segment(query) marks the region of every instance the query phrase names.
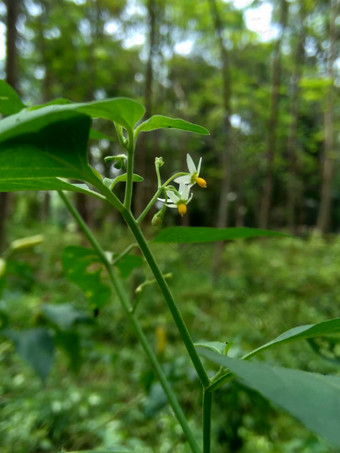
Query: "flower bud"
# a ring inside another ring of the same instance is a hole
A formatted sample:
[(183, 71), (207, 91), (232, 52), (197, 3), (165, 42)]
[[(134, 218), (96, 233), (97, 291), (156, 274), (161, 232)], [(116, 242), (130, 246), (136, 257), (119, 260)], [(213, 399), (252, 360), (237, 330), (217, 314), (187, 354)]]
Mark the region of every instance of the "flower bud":
[(151, 221), (151, 224), (154, 226), (159, 226), (163, 223), (164, 215), (164, 210), (161, 209), (161, 210), (156, 213), (153, 217)]
[(164, 165), (164, 161), (162, 157), (156, 157), (155, 160), (155, 165), (159, 167), (162, 167)]

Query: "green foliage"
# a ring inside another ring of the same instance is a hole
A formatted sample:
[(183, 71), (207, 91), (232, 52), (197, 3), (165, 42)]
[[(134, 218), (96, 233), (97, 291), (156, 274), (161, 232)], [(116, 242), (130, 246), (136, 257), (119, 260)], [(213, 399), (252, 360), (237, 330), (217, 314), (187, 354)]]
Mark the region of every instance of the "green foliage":
[(43, 382), (46, 380), (53, 362), (54, 354), (54, 344), (51, 336), (48, 330), (41, 328), (35, 328), (37, 329), (23, 330), (19, 332), (13, 330), (7, 329), (1, 333), (6, 336), (14, 342), (16, 349), (19, 354), (34, 370), (39, 376)]
[(229, 358), (205, 349), (201, 351), (203, 355), (221, 366), (228, 368), (240, 378), (248, 386), (258, 391), (267, 398), (282, 407), (303, 422), (306, 426), (322, 436), (336, 446), (340, 447), (340, 434), (338, 428), (338, 422), (340, 415), (340, 377), (330, 376), (271, 366), (265, 363), (252, 363)]
[(209, 131), (205, 128), (181, 119), (175, 118), (171, 118), (160, 115), (155, 115), (150, 118), (144, 122), (140, 124), (137, 128), (137, 132), (146, 132), (158, 129), (164, 128), (171, 129), (176, 129), (196, 133), (205, 135), (209, 135)]
[(304, 339), (311, 339), (315, 337), (340, 333), (340, 318), (336, 318), (312, 325), (301, 326), (295, 327), (282, 334), (273, 340), (261, 346), (255, 350), (246, 355), (250, 357), (264, 350), (283, 344), (293, 341)]
[(62, 259), (63, 268), (66, 276), (70, 281), (78, 285), (84, 293), (90, 305), (93, 309), (102, 307), (107, 301), (111, 294), (110, 287), (104, 283), (102, 278), (103, 266), (94, 250), (86, 248), (74, 246), (69, 246), (64, 249)]
[(4, 115), (11, 115), (17, 113), (25, 107), (21, 100), (19, 96), (16, 92), (12, 87), (2, 80), (0, 80), (0, 113)]
[(247, 238), (262, 237), (285, 236), (282, 234), (266, 230), (247, 228), (224, 228), (194, 227), (171, 227), (161, 230), (153, 240), (153, 242), (175, 243), (198, 243), (222, 241)]

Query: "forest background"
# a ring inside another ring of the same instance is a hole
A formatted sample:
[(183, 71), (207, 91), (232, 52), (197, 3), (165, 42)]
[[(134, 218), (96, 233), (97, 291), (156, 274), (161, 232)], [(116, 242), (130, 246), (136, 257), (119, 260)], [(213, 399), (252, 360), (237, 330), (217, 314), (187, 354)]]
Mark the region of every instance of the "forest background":
[[(145, 179), (142, 190), (137, 185), (133, 209), (139, 214), (155, 187), (153, 160), (162, 155), (169, 173), (185, 168), (186, 153), (190, 153), (197, 160), (201, 155), (208, 188), (190, 203), (188, 213), (183, 219), (167, 212), (165, 225), (251, 226), (285, 231), (304, 238), (230, 246), (221, 259), (211, 248), (189, 249), (195, 258), (181, 259), (177, 248), (160, 252), (166, 265), (175, 263), (183, 274), (187, 265), (214, 268), (214, 286), (208, 284), (208, 272), (198, 271), (194, 292), (181, 287), (186, 278), (179, 276), (173, 287), (188, 301), (186, 310), (197, 336), (227, 335), (254, 346), (259, 338), (279, 331), (282, 324), (282, 311), (270, 312), (278, 294), (286, 301), (282, 307), (289, 325), (311, 322), (336, 315), (338, 265), (336, 259), (338, 239), (309, 238), (310, 232), (338, 233), (340, 221), (339, 134), (340, 114), (339, 2), (335, 0), (222, 1), (166, 0), (8, 0), (0, 4), (0, 76), (19, 92), (26, 104), (42, 103), (60, 97), (79, 102), (121, 96), (135, 98), (146, 106), (146, 116), (158, 113), (181, 118), (207, 126), (211, 135), (203, 139), (170, 130), (144, 135), (138, 146), (136, 169)], [(125, 421), (117, 421), (112, 415), (106, 420), (102, 412), (115, 404), (93, 389), (99, 380), (106, 393), (113, 371), (104, 371), (101, 360), (116, 362), (116, 355), (108, 352), (109, 325), (99, 320), (99, 324), (87, 327), (98, 335), (91, 370), (78, 358), (77, 378), (65, 377), (64, 388), (71, 385), (75, 401), (64, 408), (57, 378), (64, 375), (66, 366), (61, 356), (58, 370), (39, 400), (30, 399), (30, 385), (35, 392), (41, 383), (17, 361), (11, 341), (1, 343), (1, 367), (10, 371), (1, 398), (4, 421), (2, 425), (4, 451), (52, 451), (63, 446), (80, 449), (108, 443), (116, 436), (120, 439), (131, 438), (146, 451), (150, 442), (152, 419), (159, 411), (165, 411), (163, 397), (142, 359), (136, 365), (136, 376), (140, 389), (135, 396), (135, 419), (126, 421), (126, 411), (120, 407), (116, 411)], [(0, 243), (2, 252), (14, 239), (43, 231), (46, 244), (14, 262), (0, 305), (3, 318), (20, 327), (49, 321), (41, 303), (73, 301), (79, 310), (84, 308), (82, 296), (64, 282), (61, 268), (54, 268), (63, 241), (81, 240), (53, 192), (0, 193)], [(242, 414), (232, 413), (234, 403), (229, 401), (232, 414), (220, 416), (215, 436), (219, 451), (247, 451), (248, 442), (271, 451), (298, 451), (328, 451), (322, 442), (298, 427), (296, 435), (289, 434), (292, 422), (275, 413), (281, 423), (278, 435), (266, 416), (274, 410), (259, 399), (258, 412), (250, 414), (247, 391), (239, 387), (232, 395), (243, 403)], [(77, 194), (74, 199), (84, 219), (110, 243), (113, 235), (120, 247), (124, 244), (123, 224), (96, 200)], [(92, 165), (109, 178), (117, 171), (104, 163), (104, 157), (120, 151), (112, 126), (98, 121), (95, 128), (103, 134), (99, 140), (90, 140), (89, 155)], [(167, 331), (167, 315), (162, 312), (146, 326), (156, 341), (162, 328), (170, 339), (168, 365), (192, 379), (185, 363), (177, 364), (171, 358), (171, 348), (176, 348), (176, 334)], [(233, 308), (236, 324), (223, 334), (223, 324), (210, 330), (205, 325), (225, 309), (226, 299)], [(133, 352), (127, 347), (118, 393), (124, 395), (126, 404), (132, 404), (128, 383), (124, 382), (124, 366), (128, 368)], [(133, 345), (129, 330), (115, 312), (118, 329), (115, 333), (115, 342)], [(320, 363), (307, 350), (301, 355), (287, 353), (287, 364), (301, 360), (307, 369)], [(75, 414), (75, 406), (79, 399), (79, 372), (87, 399), (82, 412)], [(154, 451), (169, 451), (173, 447), (169, 438), (155, 440)], [(93, 426), (86, 425), (84, 413), (94, 407), (98, 414)], [(87, 352), (90, 333), (74, 333)], [(196, 408), (187, 388), (182, 391), (190, 412)], [(248, 327), (249, 321), (257, 332), (247, 338), (238, 333)], [(25, 400), (22, 416), (27, 423), (18, 423), (17, 407)], [(59, 277), (56, 291), (47, 283), (52, 275)], [(163, 424), (172, 426), (170, 414), (163, 412)], [(255, 32), (267, 20), (267, 33)], [(131, 435), (133, 423), (141, 423), (141, 428)], [(187, 451), (180, 441), (176, 451)], [(259, 269), (264, 261), (269, 263), (268, 268)], [(208, 301), (214, 301), (215, 308), (210, 310)], [(21, 297), (26, 303), (23, 312)]]

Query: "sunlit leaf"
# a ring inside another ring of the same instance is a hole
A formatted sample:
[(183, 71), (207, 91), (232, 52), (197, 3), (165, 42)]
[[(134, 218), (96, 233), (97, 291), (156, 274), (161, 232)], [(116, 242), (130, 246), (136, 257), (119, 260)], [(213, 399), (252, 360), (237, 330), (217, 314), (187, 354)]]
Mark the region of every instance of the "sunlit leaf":
[(253, 363), (248, 361), (233, 359), (205, 349), (201, 353), (213, 362), (230, 370), (245, 384), (284, 409), (304, 423), (308, 428), (325, 438), (336, 446), (340, 447), (340, 432), (339, 428), (340, 412), (340, 377), (334, 376), (329, 376), (273, 366), (261, 362)]
[(177, 129), (181, 130), (200, 134), (205, 135), (209, 135), (209, 131), (205, 128), (201, 126), (191, 123), (182, 119), (168, 117), (160, 115), (155, 115), (150, 118), (138, 126), (137, 129), (138, 132), (146, 132), (162, 128), (171, 129)]
[[(84, 103), (71, 103), (64, 99), (55, 100), (41, 106), (35, 106), (30, 109), (31, 111), (39, 109), (40, 112), (48, 106), (56, 111), (75, 111), (84, 113), (92, 118), (99, 118), (113, 121), (128, 129), (132, 130), (137, 122), (142, 118), (145, 112), (143, 105), (129, 98), (113, 98), (109, 99)], [(61, 108), (60, 104), (63, 104)]]
[(272, 231), (252, 228), (222, 228), (200, 227), (171, 227), (161, 230), (159, 233), (153, 240), (153, 242), (178, 243), (199, 243), (220, 241), (261, 237), (281, 237), (286, 235)]

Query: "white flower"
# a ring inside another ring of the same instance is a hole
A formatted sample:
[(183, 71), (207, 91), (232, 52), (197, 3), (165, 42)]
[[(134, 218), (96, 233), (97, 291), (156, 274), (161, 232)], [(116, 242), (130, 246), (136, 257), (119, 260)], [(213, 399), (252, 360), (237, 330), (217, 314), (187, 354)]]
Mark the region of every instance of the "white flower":
[(206, 182), (203, 178), (199, 177), (200, 169), (201, 169), (202, 157), (200, 159), (197, 168), (195, 165), (190, 155), (188, 153), (187, 155), (187, 159), (186, 157), (189, 174), (182, 176), (179, 177), (174, 180), (176, 183), (189, 185), (190, 187), (194, 185), (196, 183), (201, 187), (205, 188), (207, 187), (207, 183)]
[[(193, 194), (190, 195), (190, 190), (191, 186), (186, 184), (180, 183), (178, 191), (166, 190), (167, 197), (170, 201), (166, 203), (166, 206), (172, 208), (177, 208), (182, 217), (187, 211), (187, 204), (192, 200)], [(158, 200), (165, 202), (165, 200), (158, 198)]]

